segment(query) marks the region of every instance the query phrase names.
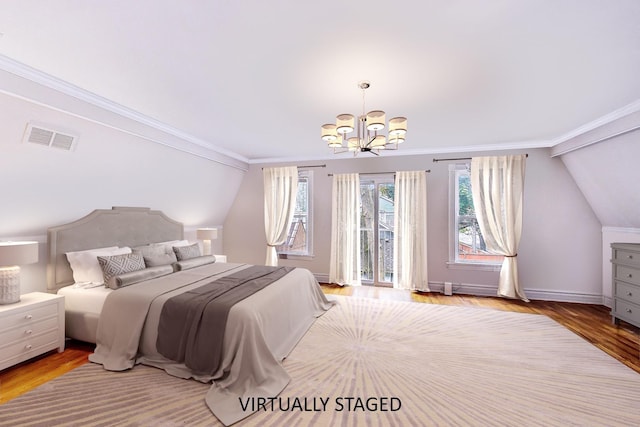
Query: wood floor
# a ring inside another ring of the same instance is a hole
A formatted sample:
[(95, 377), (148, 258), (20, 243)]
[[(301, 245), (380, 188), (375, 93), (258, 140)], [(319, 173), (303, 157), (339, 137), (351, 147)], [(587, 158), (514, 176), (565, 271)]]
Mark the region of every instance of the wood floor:
[[(640, 330), (623, 322), (618, 326), (611, 323), (610, 311), (607, 307), (596, 305), (539, 301), (527, 303), (499, 298), (460, 295), (446, 296), (434, 293), (423, 294), (387, 288), (361, 287), (342, 287), (330, 285), (322, 285), (323, 291), (327, 294), (405, 301), (434, 304), (484, 307), (499, 310), (547, 315), (640, 374)], [(76, 341), (68, 341), (64, 353), (52, 352), (0, 372), (0, 404), (12, 399), (85, 363), (94, 346)]]

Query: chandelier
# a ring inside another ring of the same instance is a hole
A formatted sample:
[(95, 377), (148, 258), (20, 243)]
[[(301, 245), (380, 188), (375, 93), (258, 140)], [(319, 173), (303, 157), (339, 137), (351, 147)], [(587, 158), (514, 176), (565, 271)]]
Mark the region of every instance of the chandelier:
[[(371, 86), (369, 81), (360, 81), (357, 86), (362, 90), (362, 114), (357, 117), (351, 114), (341, 114), (336, 117), (336, 124), (325, 124), (321, 126), (321, 138), (328, 143), (329, 147), (334, 149), (335, 154), (346, 152), (354, 152), (354, 156), (359, 152), (368, 152), (378, 155), (378, 150), (391, 149), (398, 149), (398, 144), (404, 142), (407, 129), (407, 119), (403, 117), (396, 117), (389, 120), (388, 137), (380, 133), (386, 126), (385, 111), (375, 110), (365, 113), (365, 91)], [(355, 136), (346, 136), (356, 130)]]

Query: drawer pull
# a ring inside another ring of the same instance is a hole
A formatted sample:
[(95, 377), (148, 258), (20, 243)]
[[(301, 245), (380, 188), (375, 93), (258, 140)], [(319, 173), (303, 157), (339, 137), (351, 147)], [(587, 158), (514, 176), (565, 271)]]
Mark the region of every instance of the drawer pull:
[(32, 330), (26, 330), (25, 333), (26, 335), (30, 335), (32, 334)]
[(31, 344), (27, 344), (26, 346), (25, 344), (25, 348), (26, 350), (30, 350), (32, 349), (32, 345)]
[(627, 277), (630, 278), (634, 277), (633, 276), (630, 272)]
[(632, 313), (632, 310), (629, 308), (627, 308), (626, 311), (628, 313)]
[(26, 320), (30, 320), (34, 318), (33, 317), (31, 314), (27, 314), (25, 317)]
[(627, 296), (632, 297), (633, 296), (632, 292), (628, 291), (630, 292), (627, 292)]
[(628, 259), (633, 259), (633, 255), (628, 255), (628, 257), (627, 255)]

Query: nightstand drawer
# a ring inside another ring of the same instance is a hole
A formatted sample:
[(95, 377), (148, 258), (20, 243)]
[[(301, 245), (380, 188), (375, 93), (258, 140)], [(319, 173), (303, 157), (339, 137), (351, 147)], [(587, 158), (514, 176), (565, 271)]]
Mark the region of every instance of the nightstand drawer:
[(636, 266), (640, 269), (640, 253), (630, 251), (622, 249), (614, 249), (613, 257), (613, 261), (616, 262), (629, 265)]
[(623, 300), (616, 299), (614, 302), (614, 308), (615, 316), (621, 319), (629, 322), (636, 325), (640, 323), (640, 306)]
[(27, 340), (43, 333), (58, 330), (58, 318), (57, 317), (51, 317), (37, 322), (33, 322), (0, 332), (0, 351), (11, 343), (15, 343), (22, 340)]
[(15, 310), (13, 310), (0, 316), (0, 322), (2, 325), (2, 330), (7, 330), (16, 327), (29, 325), (48, 318), (51, 317), (56, 317), (58, 314), (58, 308), (57, 304), (43, 304), (45, 305), (21, 307)]
[(30, 358), (57, 347), (59, 337), (57, 328), (48, 332), (14, 342), (4, 347), (0, 348), (0, 366), (8, 366)]
[(615, 297), (621, 299), (640, 305), (640, 287), (625, 283), (616, 281), (615, 284)]
[(60, 352), (64, 350), (65, 339), (64, 334), (65, 329), (64, 296), (39, 292), (33, 292), (21, 295), (20, 301), (14, 304), (0, 305), (0, 370), (42, 354), (48, 351), (56, 349)]
[(631, 283), (640, 285), (640, 269), (619, 265), (613, 264), (614, 272), (614, 276), (615, 280), (618, 280)]

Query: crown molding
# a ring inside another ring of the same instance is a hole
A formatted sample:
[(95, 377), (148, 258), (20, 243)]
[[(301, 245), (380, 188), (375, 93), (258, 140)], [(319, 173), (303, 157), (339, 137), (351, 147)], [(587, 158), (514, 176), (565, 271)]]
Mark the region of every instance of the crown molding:
[(556, 157), (615, 137), (640, 129), (640, 99), (575, 129), (553, 140), (553, 146), (551, 156)]
[[(246, 171), (248, 167), (248, 159), (243, 156), (229, 150), (213, 146), (205, 141), (171, 126), (91, 92), (14, 60), (0, 53), (0, 69), (17, 77), (89, 104), (107, 112), (111, 113), (165, 134), (170, 138), (160, 138), (148, 135), (144, 131), (127, 129), (113, 124), (103, 118), (99, 119), (67, 108), (54, 106), (33, 94), (18, 93), (10, 89), (4, 89), (0, 88), (0, 92), (37, 104), (136, 136), (194, 155), (219, 163)], [(169, 137), (176, 138), (180, 141), (174, 141)]]

